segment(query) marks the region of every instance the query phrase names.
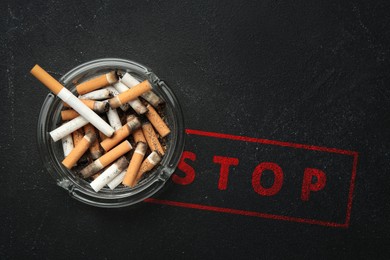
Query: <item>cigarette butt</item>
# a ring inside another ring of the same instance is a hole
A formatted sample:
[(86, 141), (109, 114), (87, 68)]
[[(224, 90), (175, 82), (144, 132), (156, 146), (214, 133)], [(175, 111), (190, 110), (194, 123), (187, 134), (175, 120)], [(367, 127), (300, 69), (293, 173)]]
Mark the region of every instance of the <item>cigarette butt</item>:
[(134, 115), (131, 115), (127, 116), (126, 120), (127, 124), (129, 127), (131, 131), (131, 133), (135, 130), (141, 127), (141, 123), (139, 119)]
[(147, 107), (148, 111), (146, 114), (146, 116), (157, 131), (161, 137), (165, 137), (166, 136), (170, 133), (170, 129), (168, 127), (156, 111), (152, 106), (148, 104)]
[(142, 124), (142, 128), (144, 136), (150, 149), (153, 151), (157, 150), (161, 155), (164, 155), (164, 150), (161, 145), (155, 132), (150, 122), (145, 122)]
[[(99, 113), (107, 112), (109, 108), (109, 106), (108, 102), (104, 101), (98, 101), (86, 99), (81, 99), (83, 100), (79, 100), (83, 103), (89, 108), (94, 111), (94, 112)], [(66, 107), (69, 106), (68, 104), (64, 103), (65, 108)]]
[(89, 133), (94, 136), (93, 141), (90, 146), (89, 149), (92, 159), (94, 159), (94, 160), (102, 156), (103, 153), (100, 147), (96, 132), (95, 128), (90, 124), (86, 124), (88, 125), (84, 126), (84, 131), (87, 135)]
[[(136, 99), (131, 100), (127, 103), (126, 104), (130, 105), (136, 113), (140, 115), (145, 113), (148, 111), (147, 109), (138, 98), (134, 98)], [(116, 90), (121, 93), (125, 92), (130, 89), (126, 85), (119, 81), (115, 83), (113, 85)]]
[(71, 169), (83, 155), (88, 149), (91, 143), (94, 139), (94, 137), (92, 133), (87, 133), (82, 139), (74, 148), (70, 154), (62, 161), (62, 163), (66, 168)]
[(148, 143), (147, 142), (145, 138), (143, 133), (142, 128), (138, 128), (140, 129), (136, 129), (132, 134), (134, 141), (137, 145), (138, 142)]
[(117, 77), (114, 71), (113, 71), (106, 74), (104, 74), (90, 80), (84, 82), (76, 86), (76, 91), (77, 91), (79, 95), (83, 95), (94, 90), (98, 89), (111, 84), (117, 81)]
[(121, 128), (122, 126), (122, 124), (118, 114), (117, 109), (113, 109), (110, 107), (106, 113), (108, 121), (111, 126), (115, 131)]
[(141, 95), (147, 102), (156, 108), (161, 104), (165, 102), (164, 101), (152, 91), (148, 91)]
[(62, 100), (67, 103), (77, 112), (83, 117), (87, 120), (98, 129), (108, 136), (112, 135), (114, 131), (108, 124), (89, 108), (76, 97), (67, 89), (64, 87), (56, 80), (38, 65), (35, 65), (31, 70), (31, 74), (33, 75), (54, 93)]
[(155, 151), (153, 151), (142, 163), (137, 174), (136, 181), (135, 179), (135, 184), (139, 182), (139, 181), (145, 173), (153, 169), (153, 167), (157, 165), (161, 160), (161, 156)]
[(107, 185), (111, 190), (115, 189), (121, 182), (122, 184), (122, 181), (126, 173), (126, 169), (124, 170), (110, 182)]
[(116, 108), (125, 103), (131, 100), (133, 100), (142, 94), (152, 89), (152, 87), (148, 80), (146, 80), (128, 90), (112, 98), (108, 101), (111, 107), (112, 108)]
[[(107, 101), (98, 101), (86, 99), (81, 99), (80, 101), (86, 105), (86, 106), (92, 110), (97, 113), (100, 113), (107, 112), (109, 108), (109, 105)], [(66, 103), (63, 103), (64, 107), (68, 107), (70, 106)]]
[(73, 139), (72, 140), (72, 135), (70, 134), (66, 136), (61, 139), (62, 141), (63, 152), (65, 157), (73, 150), (74, 146)]
[[(120, 94), (120, 93), (116, 88), (112, 86), (109, 86), (104, 88), (107, 89), (110, 93), (111, 97), (114, 97)], [(126, 103), (120, 106), (120, 107), (122, 111), (127, 111), (130, 107), (129, 103)], [(113, 84), (115, 84), (119, 83), (117, 82), (115, 83)]]
[(85, 95), (81, 95), (77, 98), (81, 99), (98, 100), (102, 100), (107, 99), (112, 97), (114, 96), (110, 94), (112, 93), (107, 89), (100, 89), (84, 94)]
[(114, 132), (113, 136), (102, 141), (100, 144), (106, 152), (108, 151), (132, 133), (135, 129), (139, 128), (141, 124), (138, 118), (134, 117), (133, 119), (128, 122), (123, 126), (121, 128)]
[(146, 143), (140, 142), (137, 145), (132, 157), (125, 176), (122, 182), (122, 184), (127, 186), (134, 187), (136, 178), (147, 149), (147, 147)]
[[(140, 96), (143, 98), (149, 103), (156, 108), (158, 107), (158, 105), (163, 103), (163, 100), (152, 91), (148, 91), (144, 93)], [(123, 83), (125, 85), (130, 88), (131, 88), (139, 84), (140, 82), (128, 73), (125, 73), (119, 82)]]
[(127, 167), (128, 163), (128, 162), (124, 156), (122, 156), (114, 163), (109, 167), (100, 175), (94, 180), (90, 183), (90, 185), (94, 190), (96, 192), (100, 191), (105, 185), (109, 183)]
[(80, 172), (83, 177), (83, 178), (87, 178), (91, 176), (111, 163), (117, 159), (121, 156), (128, 152), (133, 148), (129, 142), (130, 141), (125, 140), (120, 144), (90, 164), (80, 171)]
[(71, 120), (79, 116), (80, 116), (76, 111), (72, 109), (67, 109), (69, 110), (62, 110), (61, 113), (61, 117), (63, 121)]
[(84, 117), (80, 116), (78, 117), (73, 119), (62, 125), (49, 133), (53, 140), (55, 142), (61, 139), (67, 135), (82, 127), (88, 123), (88, 122)]

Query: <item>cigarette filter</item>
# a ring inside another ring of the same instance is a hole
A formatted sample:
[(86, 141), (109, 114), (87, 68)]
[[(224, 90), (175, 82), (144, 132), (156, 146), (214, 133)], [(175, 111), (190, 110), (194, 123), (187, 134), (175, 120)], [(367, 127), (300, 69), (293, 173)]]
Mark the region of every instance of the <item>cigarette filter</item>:
[(139, 128), (135, 130), (132, 134), (134, 141), (137, 145), (138, 142), (148, 143), (147, 142), (145, 138), (143, 133), (142, 128)]
[(128, 90), (112, 98), (108, 101), (111, 107), (112, 108), (116, 108), (123, 104), (135, 99), (136, 98), (147, 91), (151, 90), (152, 88), (151, 83), (150, 85), (149, 81), (146, 80)]
[(137, 175), (135, 182), (138, 183), (138, 182), (142, 177), (145, 173), (153, 169), (153, 167), (157, 165), (161, 160), (161, 156), (155, 151), (153, 151), (142, 163), (138, 172)]
[[(120, 93), (117, 89), (112, 86), (108, 86), (104, 88), (107, 89), (110, 93), (111, 97), (114, 97), (120, 94)], [(120, 106), (120, 107), (122, 111), (127, 111), (130, 107), (131, 106), (127, 103)], [(117, 82), (115, 83), (113, 84), (115, 84), (119, 83)]]
[(102, 141), (100, 144), (106, 152), (107, 151), (108, 151), (113, 147), (132, 133), (133, 131), (141, 126), (141, 124), (138, 118), (134, 117), (132, 120), (128, 121), (125, 125), (115, 132), (113, 136)]
[(137, 176), (139, 170), (147, 149), (147, 147), (146, 143), (139, 142), (137, 145), (132, 157), (125, 176), (122, 182), (122, 184), (127, 186), (134, 187)]
[(94, 90), (107, 86), (117, 81), (117, 77), (114, 71), (105, 74), (84, 82), (76, 86), (76, 91), (81, 95), (83, 95)]
[(150, 122), (145, 122), (142, 124), (142, 128), (144, 136), (151, 151), (157, 151), (162, 155), (164, 155), (164, 150), (161, 145), (155, 132)]
[(170, 129), (168, 127), (156, 111), (152, 106), (148, 104), (147, 107), (148, 111), (146, 114), (146, 116), (157, 131), (161, 137), (165, 137), (166, 136), (170, 133)]
[(71, 169), (83, 155), (88, 149), (91, 144), (94, 140), (95, 136), (93, 136), (93, 134), (89, 132), (83, 138), (74, 148), (70, 154), (62, 161), (62, 163), (66, 168)]
[(102, 100), (110, 98), (113, 96), (108, 89), (100, 89), (84, 94), (85, 95), (81, 95), (77, 98), (81, 99), (98, 100)]
[(132, 149), (130, 142), (126, 140), (96, 160), (80, 171), (80, 172), (83, 177), (83, 178), (87, 178), (91, 176), (111, 163)]
[(105, 185), (109, 183), (127, 167), (128, 163), (128, 162), (124, 156), (122, 156), (114, 163), (109, 167), (100, 175), (94, 180), (90, 183), (91, 187), (97, 192), (102, 189)]
[[(143, 98), (155, 107), (157, 108), (158, 105), (164, 102), (163, 101), (163, 100), (152, 91), (151, 90), (142, 94), (141, 97)], [(120, 82), (124, 83), (127, 87), (131, 88), (139, 84), (140, 82), (128, 73), (125, 73), (121, 79)]]
[[(137, 114), (143, 114), (147, 112), (148, 111), (147, 109), (138, 98), (136, 98), (132, 100), (125, 104), (128, 104), (135, 110)], [(125, 92), (130, 89), (125, 85), (121, 82), (119, 81), (115, 83), (114, 82), (114, 87), (117, 91), (121, 93)]]
[(84, 104), (67, 89), (63, 86), (38, 65), (36, 65), (32, 68), (31, 72), (34, 76), (46, 86), (55, 94), (66, 103), (67, 103), (84, 118), (88, 121), (107, 136), (111, 136), (114, 131), (108, 124), (89, 108)]
[(62, 110), (61, 113), (61, 117), (63, 121), (71, 120), (79, 116), (80, 116), (76, 111), (72, 109), (67, 109), (69, 110)]

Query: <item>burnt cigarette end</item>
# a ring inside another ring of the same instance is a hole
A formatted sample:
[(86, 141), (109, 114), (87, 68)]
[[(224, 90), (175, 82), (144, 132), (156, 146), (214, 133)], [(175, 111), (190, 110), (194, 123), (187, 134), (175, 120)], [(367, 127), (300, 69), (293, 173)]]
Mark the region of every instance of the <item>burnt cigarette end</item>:
[(107, 80), (110, 84), (115, 83), (117, 80), (118, 82), (118, 77), (115, 71), (111, 71), (111, 72), (106, 74)]
[(83, 168), (80, 172), (80, 173), (84, 179), (85, 179), (93, 175), (103, 168), (101, 164), (100, 166), (96, 161)]
[(162, 156), (159, 151), (155, 150), (155, 151), (151, 153), (148, 157), (148, 159), (154, 163), (155, 163), (155, 165), (159, 163), (160, 161)]
[(128, 124), (129, 128), (131, 131), (132, 132), (137, 129), (141, 127), (141, 123), (140, 120), (136, 117), (135, 117), (129, 121), (127, 121), (127, 126)]
[(164, 103), (164, 101), (152, 91), (147, 91), (149, 92), (146, 92), (141, 95), (142, 97), (143, 98), (154, 107), (157, 108), (159, 105)]
[(109, 103), (106, 101), (96, 101), (94, 104), (94, 111), (98, 113), (103, 113), (108, 111), (109, 107)]
[(138, 149), (143, 152), (145, 153), (147, 149), (147, 145), (146, 142), (141, 141), (137, 143), (137, 149)]
[(128, 165), (129, 163), (126, 158), (127, 157), (123, 156), (119, 158), (115, 164), (116, 164), (118, 169), (121, 171), (125, 169)]
[(88, 129), (85, 133), (85, 137), (90, 141), (88, 142), (93, 143), (96, 139), (97, 138), (96, 133), (94, 129), (95, 128), (90, 128), (92, 129)]

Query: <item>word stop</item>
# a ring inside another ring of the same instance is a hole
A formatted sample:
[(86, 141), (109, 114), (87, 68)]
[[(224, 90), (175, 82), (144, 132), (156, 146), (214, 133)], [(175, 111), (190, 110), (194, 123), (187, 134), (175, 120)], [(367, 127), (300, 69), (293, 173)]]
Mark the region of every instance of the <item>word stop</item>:
[[(252, 173), (251, 183), (254, 191), (261, 196), (273, 196), (279, 193), (283, 186), (284, 175), (283, 170), (277, 163), (271, 162), (260, 162), (254, 169)], [(325, 172), (319, 169), (313, 168), (305, 168), (304, 170), (301, 188), (301, 195), (300, 197), (302, 201), (308, 201), (312, 192), (318, 192), (324, 189), (327, 180)], [(195, 180), (196, 174), (195, 170), (191, 165), (186, 162), (187, 160), (195, 162), (196, 160), (196, 154), (189, 151), (184, 151), (180, 162), (178, 168), (183, 174), (179, 175), (175, 173), (172, 177), (173, 182), (180, 185), (189, 185)], [(239, 166), (239, 159), (233, 157), (213, 156), (213, 163), (220, 165), (219, 173), (218, 188), (220, 190), (226, 190), (228, 187), (229, 172), (231, 167)], [(263, 173), (267, 171), (273, 175), (273, 181), (272, 185), (264, 185), (262, 182)]]

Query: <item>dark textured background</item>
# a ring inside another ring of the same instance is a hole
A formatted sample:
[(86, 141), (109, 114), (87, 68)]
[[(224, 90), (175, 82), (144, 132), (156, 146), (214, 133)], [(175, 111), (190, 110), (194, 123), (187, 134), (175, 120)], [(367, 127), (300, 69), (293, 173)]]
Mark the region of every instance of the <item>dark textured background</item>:
[[(1, 101), (0, 258), (71, 258), (92, 257), (96, 259), (125, 258), (197, 258), (209, 256), (215, 258), (321, 258), (357, 256), (363, 258), (389, 258), (389, 178), (390, 118), (389, 111), (390, 1), (227, 1), (128, 1), (1, 1), (0, 6), (0, 63)], [(36, 126), (40, 107), (48, 91), (29, 74), (30, 68), (37, 62), (58, 78), (79, 63), (102, 57), (122, 57), (147, 65), (168, 82), (182, 103), (187, 128), (347, 149), (360, 152), (350, 228), (340, 229), (143, 203), (135, 207), (114, 210), (90, 207), (72, 199), (57, 186), (42, 167), (36, 145)]]

